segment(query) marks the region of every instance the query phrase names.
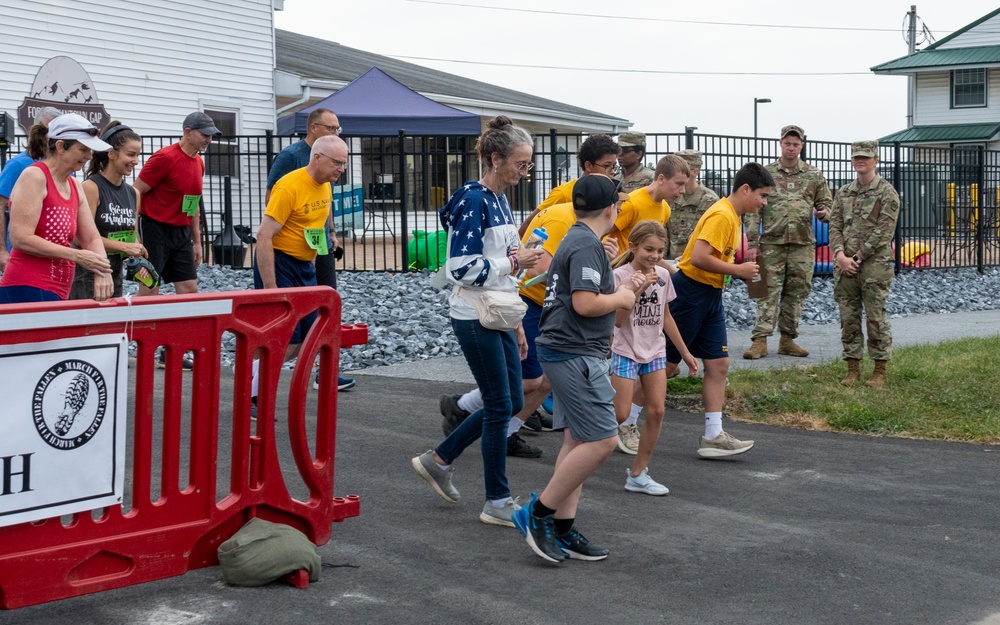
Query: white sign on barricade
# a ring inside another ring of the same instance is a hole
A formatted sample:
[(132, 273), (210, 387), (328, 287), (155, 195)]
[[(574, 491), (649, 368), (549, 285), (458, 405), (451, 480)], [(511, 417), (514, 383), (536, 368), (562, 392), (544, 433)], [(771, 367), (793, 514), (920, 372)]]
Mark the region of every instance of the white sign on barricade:
[(124, 484), (128, 353), (126, 336), (121, 333), (36, 343), (0, 346), (0, 377), (5, 387), (0, 412), (3, 436), (0, 440), (0, 527), (121, 504)]

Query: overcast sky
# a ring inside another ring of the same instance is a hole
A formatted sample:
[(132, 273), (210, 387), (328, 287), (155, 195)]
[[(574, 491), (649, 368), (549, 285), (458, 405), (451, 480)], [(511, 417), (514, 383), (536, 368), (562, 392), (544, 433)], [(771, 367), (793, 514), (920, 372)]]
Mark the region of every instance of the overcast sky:
[[(699, 133), (753, 136), (754, 97), (773, 100), (758, 105), (759, 136), (776, 136), (781, 126), (792, 123), (802, 126), (812, 139), (842, 141), (879, 137), (906, 127), (906, 78), (873, 75), (868, 68), (907, 54), (902, 29), (910, 3), (893, 0), (841, 0), (837, 2), (716, 0), (614, 3), (589, 0), (439, 0), (371, 0), (333, 3), (326, 0), (285, 0), (285, 11), (276, 12), (276, 27), (404, 60), (627, 119), (645, 132), (682, 132), (685, 126), (697, 126)], [(938, 40), (997, 8), (996, 0), (926, 0), (916, 6), (921, 20)], [(529, 66), (542, 66), (580, 69), (542, 69)], [(714, 22), (706, 25), (679, 21)], [(607, 15), (621, 8), (621, 16)]]

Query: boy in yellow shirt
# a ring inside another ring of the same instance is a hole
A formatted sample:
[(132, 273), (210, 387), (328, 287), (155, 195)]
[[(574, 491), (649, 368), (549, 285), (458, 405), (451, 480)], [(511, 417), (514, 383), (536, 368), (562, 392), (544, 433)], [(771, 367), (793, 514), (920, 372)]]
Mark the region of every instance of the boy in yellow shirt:
[[(736, 174), (731, 194), (708, 209), (698, 222), (672, 278), (677, 297), (670, 302), (669, 308), (684, 342), (693, 355), (702, 360), (704, 373), (702, 397), (705, 410), (705, 434), (700, 440), (698, 455), (703, 458), (720, 458), (744, 453), (753, 447), (755, 441), (741, 441), (723, 431), (721, 421), (729, 363), (728, 343), (722, 295), (727, 276), (735, 276), (748, 281), (758, 275), (759, 267), (753, 262), (734, 264), (735, 253), (742, 239), (742, 216), (747, 213), (757, 213), (766, 203), (775, 185), (772, 175), (759, 163), (747, 163)], [(668, 340), (666, 373), (669, 377), (681, 362), (681, 354)]]

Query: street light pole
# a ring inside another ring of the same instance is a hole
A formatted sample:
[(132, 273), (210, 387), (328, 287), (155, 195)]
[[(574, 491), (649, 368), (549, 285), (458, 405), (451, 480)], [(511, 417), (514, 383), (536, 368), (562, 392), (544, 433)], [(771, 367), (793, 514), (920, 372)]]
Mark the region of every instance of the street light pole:
[(770, 103), (772, 99), (766, 98), (758, 98), (754, 97), (754, 138), (758, 138), (758, 115), (757, 108), (758, 104), (763, 103)]

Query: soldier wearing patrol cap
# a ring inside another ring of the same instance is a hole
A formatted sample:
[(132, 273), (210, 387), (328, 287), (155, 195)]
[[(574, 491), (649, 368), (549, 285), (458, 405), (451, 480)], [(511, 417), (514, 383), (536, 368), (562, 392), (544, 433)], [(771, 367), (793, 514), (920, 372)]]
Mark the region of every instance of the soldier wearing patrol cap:
[(884, 311), (894, 273), (894, 261), (891, 245), (900, 208), (899, 196), (890, 183), (877, 174), (878, 156), (878, 142), (870, 140), (854, 142), (852, 146), (852, 165), (857, 174), (856, 180), (839, 189), (830, 211), (830, 246), (834, 255), (834, 296), (839, 306), (842, 331), (843, 357), (848, 366), (848, 373), (841, 383), (850, 388), (860, 380), (860, 362), (864, 352), (864, 336), (862, 330), (862, 308), (867, 321), (868, 351), (875, 364), (874, 372), (866, 385), (880, 389), (886, 382), (886, 364), (891, 356), (891, 327)]
[(702, 214), (719, 200), (718, 195), (706, 186), (700, 184), (698, 178), (703, 161), (702, 152), (695, 150), (681, 150), (674, 153), (687, 162), (691, 171), (684, 193), (680, 198), (671, 203), (673, 210), (667, 226), (668, 236), (667, 249), (665, 253), (665, 258), (676, 258), (682, 255), (690, 237)]
[(634, 131), (620, 133), (618, 140), (620, 151), (618, 157), (619, 170), (614, 177), (622, 182), (622, 189), (625, 193), (629, 193), (652, 183), (655, 178), (655, 171), (643, 163), (643, 159), (646, 153), (646, 138), (645, 133)]
[(767, 166), (777, 185), (767, 204), (758, 215), (748, 214), (745, 224), (748, 243), (748, 260), (760, 262), (768, 287), (768, 295), (757, 300), (756, 324), (751, 333), (752, 345), (744, 354), (745, 359), (757, 359), (767, 355), (767, 339), (777, 326), (781, 334), (777, 354), (801, 357), (809, 356), (807, 351), (795, 343), (803, 304), (811, 288), (815, 259), (815, 236), (812, 222), (813, 216), (822, 221), (827, 221), (827, 212), (832, 203), (832, 195), (826, 180), (818, 170), (800, 159), (806, 136), (802, 127), (790, 125), (781, 128), (780, 138), (781, 157)]

